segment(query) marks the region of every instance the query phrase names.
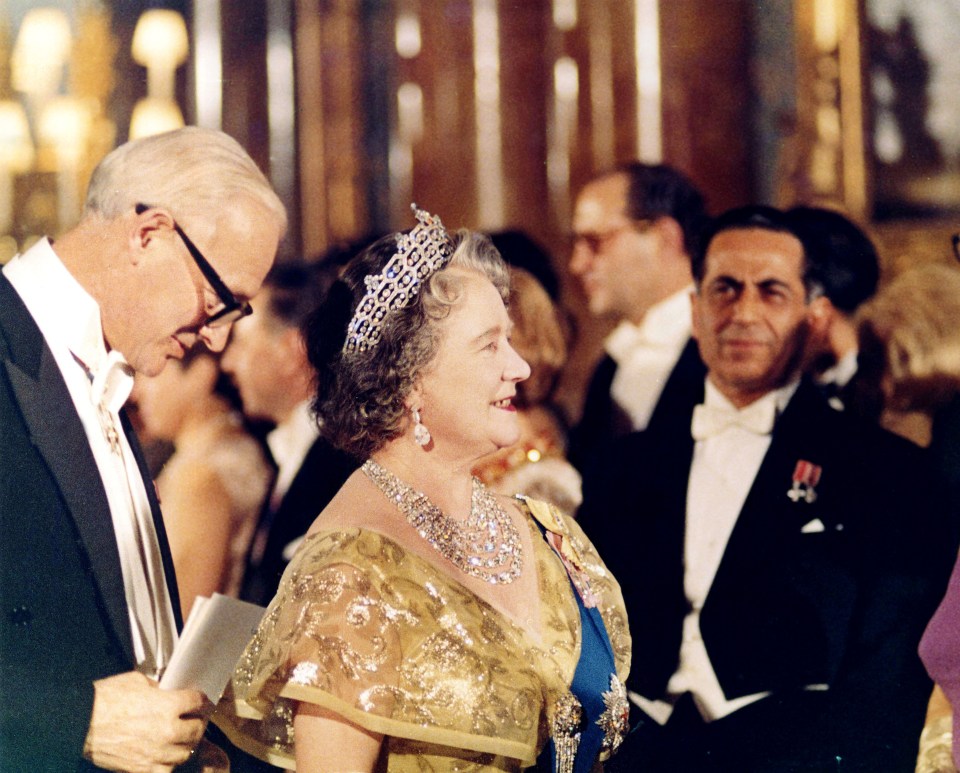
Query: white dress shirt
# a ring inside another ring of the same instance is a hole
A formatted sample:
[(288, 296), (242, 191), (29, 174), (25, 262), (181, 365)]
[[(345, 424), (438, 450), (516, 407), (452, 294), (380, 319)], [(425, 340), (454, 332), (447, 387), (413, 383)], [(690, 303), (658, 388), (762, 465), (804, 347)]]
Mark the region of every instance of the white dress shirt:
[(120, 423), (119, 412), (132, 390), (133, 371), (118, 351), (106, 351), (98, 305), (62, 264), (48, 240), (43, 239), (22, 255), (16, 256), (2, 269), (37, 323), (64, 379), (83, 428), (104, 485), (117, 544), (137, 666), (139, 671), (155, 678), (164, 670), (176, 640), (176, 626), (146, 489), (135, 458)]
[(664, 387), (691, 334), (691, 286), (650, 307), (639, 326), (627, 321), (621, 322), (606, 339), (604, 345), (606, 351), (618, 364), (611, 387), (611, 398), (629, 416), (634, 430), (642, 430), (646, 428)]
[(830, 368), (817, 375), (816, 382), (820, 384), (836, 383), (838, 387), (845, 387), (854, 377), (858, 368), (858, 350), (854, 349), (846, 353), (846, 354)]
[[(277, 467), (277, 475), (270, 495), (269, 508), (275, 513), (294, 480), (311, 448), (319, 436), (318, 424), (310, 409), (310, 400), (305, 400), (296, 406), (287, 418), (266, 436), (266, 442)], [(252, 563), (257, 563), (262, 559), (269, 535), (269, 523), (266, 528), (259, 528), (255, 536), (250, 555)], [(302, 535), (284, 547), (283, 555), (286, 560), (290, 560), (302, 541)]]
[[(767, 413), (767, 430), (758, 432), (733, 423), (717, 423), (715, 432), (696, 441), (688, 482), (684, 552), (684, 589), (691, 609), (684, 620), (678, 669), (668, 683), (667, 694), (678, 697), (689, 691), (701, 715), (708, 721), (721, 718), (769, 694), (765, 692), (727, 700), (716, 676), (700, 632), (700, 614), (744, 503), (770, 444), (773, 421), (785, 408), (798, 386), (796, 381), (763, 397), (739, 411), (707, 380), (704, 405), (709, 409), (734, 414), (749, 414), (747, 424), (755, 424), (755, 415)], [(667, 722), (674, 705), (669, 701), (652, 700), (633, 694), (634, 701), (648, 714), (661, 724)]]
[(319, 436), (318, 425), (310, 410), (310, 401), (306, 400), (296, 406), (288, 417), (266, 436), (266, 442), (278, 469), (271, 497), (278, 502), (288, 491), (307, 454)]

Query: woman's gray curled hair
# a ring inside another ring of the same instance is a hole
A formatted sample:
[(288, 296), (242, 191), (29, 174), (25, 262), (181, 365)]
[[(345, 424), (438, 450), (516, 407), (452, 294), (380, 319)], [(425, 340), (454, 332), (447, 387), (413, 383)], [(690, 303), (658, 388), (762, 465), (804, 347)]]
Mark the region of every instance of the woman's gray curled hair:
[(332, 444), (361, 461), (402, 433), (409, 418), (404, 402), (426, 366), (434, 359), (440, 344), (438, 322), (446, 317), (463, 296), (462, 274), (455, 269), (471, 269), (492, 281), (506, 304), (509, 296), (509, 274), (506, 264), (488, 237), (480, 233), (462, 230), (450, 235), (453, 253), (447, 265), (430, 276), (408, 306), (388, 312), (382, 326), (382, 336), (376, 346), (363, 352), (343, 353), (347, 327), (366, 290), (364, 277), (379, 273), (396, 252), (399, 233), (389, 234), (368, 247), (348, 264), (330, 290), (325, 302), (307, 321), (303, 330), (310, 360), (318, 375), (314, 406), (323, 434)]

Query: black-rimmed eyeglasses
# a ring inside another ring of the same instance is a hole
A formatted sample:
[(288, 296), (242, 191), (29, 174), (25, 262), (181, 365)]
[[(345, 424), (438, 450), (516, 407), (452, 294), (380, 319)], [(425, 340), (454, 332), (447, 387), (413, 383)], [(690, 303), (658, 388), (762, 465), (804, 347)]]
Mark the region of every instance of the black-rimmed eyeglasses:
[[(178, 224), (174, 220), (173, 228), (179, 236), (199, 269), (224, 306), (206, 318), (203, 326), (211, 328), (226, 327), (239, 319), (253, 313), (249, 302), (238, 300), (226, 285), (212, 266)], [(140, 203), (135, 206), (137, 214), (141, 214), (153, 207)]]
[(650, 219), (644, 218), (623, 223), (603, 232), (586, 232), (576, 233), (571, 236), (571, 249), (579, 244), (585, 245), (591, 254), (597, 255), (606, 245), (623, 232), (630, 230), (641, 233), (646, 232), (653, 221)]

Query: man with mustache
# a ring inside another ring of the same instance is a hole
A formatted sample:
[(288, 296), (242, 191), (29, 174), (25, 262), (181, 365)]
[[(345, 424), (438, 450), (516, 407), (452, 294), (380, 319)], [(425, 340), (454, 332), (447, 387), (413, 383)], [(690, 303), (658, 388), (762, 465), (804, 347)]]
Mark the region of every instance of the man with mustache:
[(634, 654), (628, 687), (636, 712), (636, 729), (610, 769), (657, 771), (912, 771), (930, 685), (915, 652), (923, 627), (942, 591), (954, 548), (919, 449), (833, 409), (799, 370), (806, 338), (822, 319), (821, 287), (805, 247), (809, 239), (796, 219), (770, 207), (746, 207), (724, 213), (706, 233), (703, 251), (694, 256), (693, 333), (708, 371), (701, 403), (672, 422), (626, 437), (586, 480), (581, 514), (611, 571), (620, 579), (629, 614)]

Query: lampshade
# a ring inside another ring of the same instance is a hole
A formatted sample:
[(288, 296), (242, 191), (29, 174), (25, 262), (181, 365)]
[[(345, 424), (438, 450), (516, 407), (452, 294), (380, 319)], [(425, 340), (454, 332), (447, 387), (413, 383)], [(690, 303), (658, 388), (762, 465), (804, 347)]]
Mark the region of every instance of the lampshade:
[(24, 107), (18, 102), (6, 100), (0, 102), (0, 165), (10, 172), (19, 174), (28, 171), (33, 164), (34, 152)]
[(84, 155), (91, 126), (91, 116), (89, 108), (78, 98), (66, 96), (53, 98), (44, 108), (39, 123), (39, 136), (42, 143), (52, 146), (58, 156), (63, 162), (75, 163)]
[(834, 51), (838, 46), (842, 21), (843, 10), (842, 4), (836, 0), (814, 0), (814, 40), (819, 50), (828, 53)]
[(409, 11), (404, 11), (397, 15), (395, 27), (395, 43), (397, 52), (402, 58), (412, 59), (419, 55), (422, 46), (420, 23), (417, 15)]
[(139, 99), (134, 108), (129, 129), (129, 139), (136, 139), (157, 134), (184, 126), (184, 120), (178, 105), (172, 99), (147, 98)]
[(23, 18), (11, 58), (11, 79), (14, 90), (30, 94), (52, 94), (58, 90), (63, 67), (69, 55), (72, 41), (69, 21), (64, 11), (53, 8), (36, 8), (28, 11)]
[(135, 29), (131, 49), (134, 60), (146, 67), (156, 67), (164, 69), (174, 69), (186, 60), (189, 50), (187, 29), (183, 17), (176, 11), (169, 9), (149, 9), (140, 16)]

